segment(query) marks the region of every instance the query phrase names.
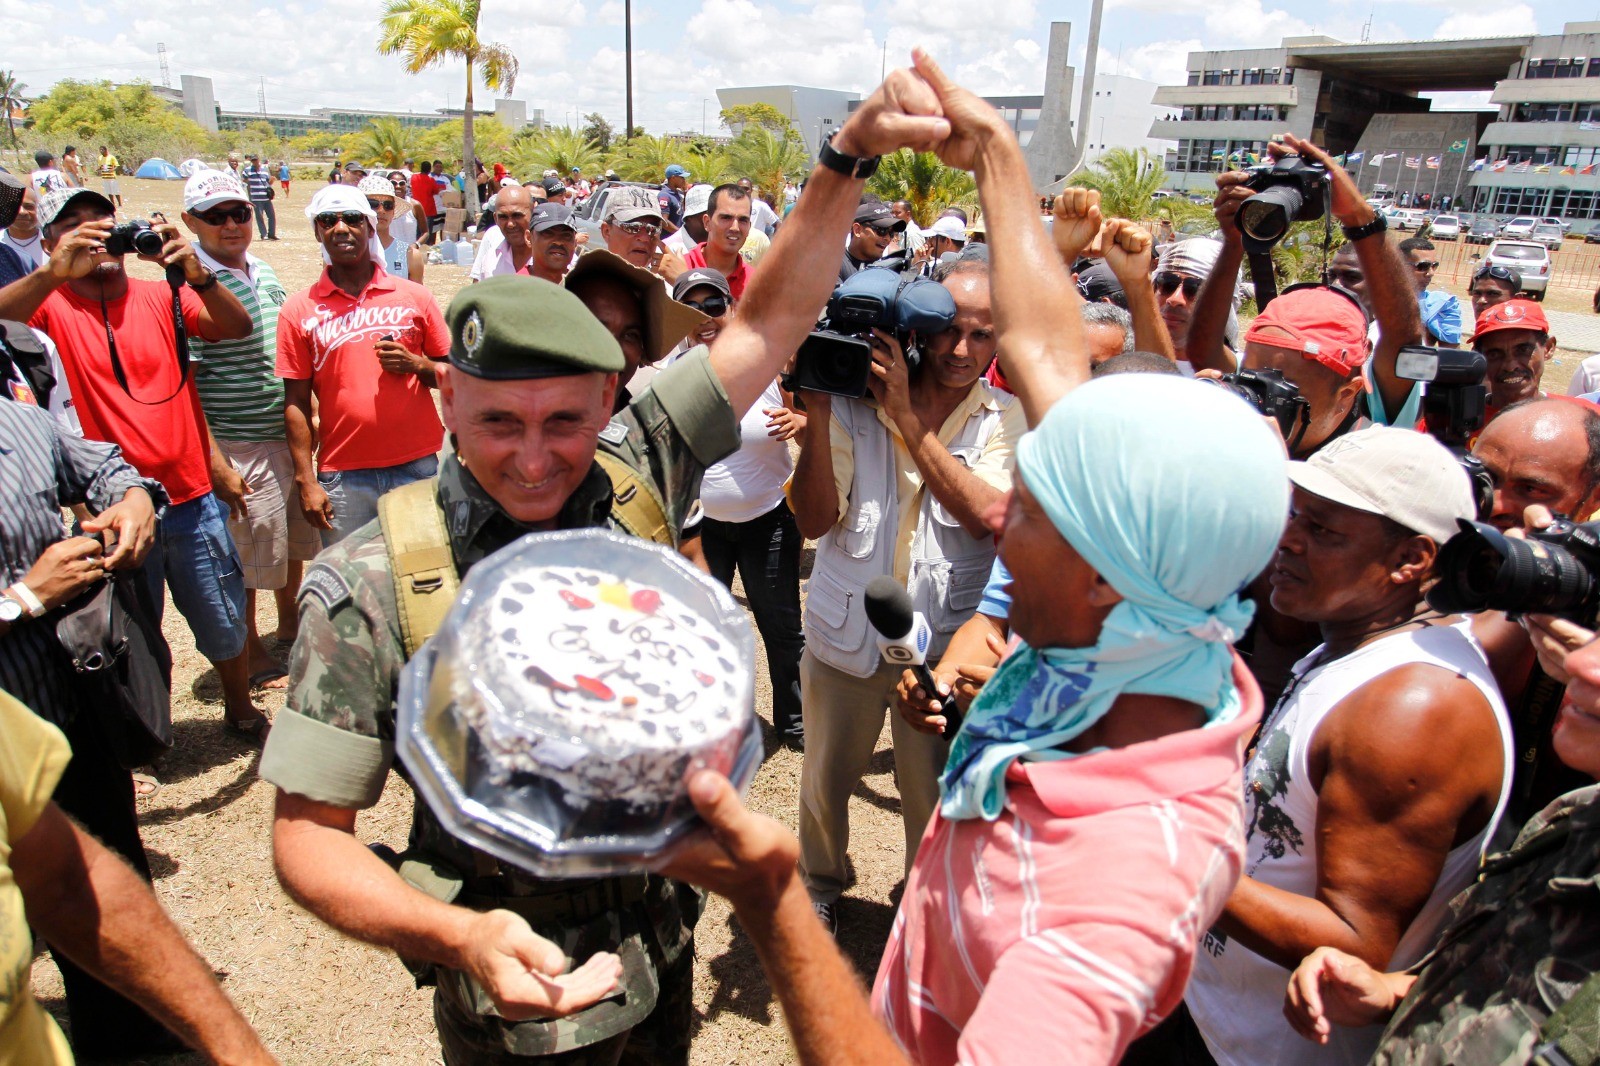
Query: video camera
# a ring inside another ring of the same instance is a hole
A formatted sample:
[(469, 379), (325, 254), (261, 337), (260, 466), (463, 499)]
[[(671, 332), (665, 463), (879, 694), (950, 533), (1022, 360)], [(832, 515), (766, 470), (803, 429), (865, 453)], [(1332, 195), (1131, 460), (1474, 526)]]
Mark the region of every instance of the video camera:
[(117, 224), (104, 241), (105, 254), (113, 257), (134, 254), (154, 256), (160, 254), (165, 243), (163, 236), (152, 228), (151, 222), (141, 219), (136, 219)]
[(1247, 186), (1257, 192), (1240, 206), (1236, 218), (1246, 252), (1266, 253), (1284, 238), (1292, 222), (1316, 220), (1324, 215), (1329, 187), (1329, 176), (1326, 167), (1296, 155), (1282, 157), (1274, 162), (1251, 168)]
[(1471, 481), (1478, 518), (1486, 521), (1493, 509), (1494, 484), (1492, 476), (1482, 462), (1467, 449), (1468, 440), (1485, 424), (1487, 395), (1485, 356), (1475, 351), (1407, 345), (1397, 355), (1396, 374), (1403, 379), (1426, 383), (1422, 404), (1423, 420), (1426, 430), (1454, 453)]
[(1262, 370), (1243, 369), (1217, 379), (1213, 383), (1240, 397), (1262, 414), (1276, 420), (1287, 445), (1292, 452), (1298, 445), (1309, 425), (1310, 403), (1301, 395), (1297, 386), (1286, 380), (1280, 371), (1270, 369)]
[(915, 346), (916, 339), (950, 328), (956, 310), (953, 298), (943, 285), (921, 277), (908, 278), (892, 270), (873, 267), (860, 270), (840, 284), (831, 295), (819, 326), (801, 345), (785, 387), (795, 390), (808, 390), (857, 399), (867, 397), (872, 376), (872, 328), (892, 334), (903, 345), (908, 365), (914, 367), (920, 356)]
[(1452, 613), (1500, 610), (1512, 614), (1537, 613), (1557, 615), (1593, 630), (1600, 619), (1600, 523), (1575, 523), (1561, 515), (1546, 529), (1527, 532), (1525, 540), (1508, 537), (1488, 524), (1458, 520), (1460, 530), (1440, 550), (1436, 568), (1440, 579), (1425, 597), (1435, 610)]

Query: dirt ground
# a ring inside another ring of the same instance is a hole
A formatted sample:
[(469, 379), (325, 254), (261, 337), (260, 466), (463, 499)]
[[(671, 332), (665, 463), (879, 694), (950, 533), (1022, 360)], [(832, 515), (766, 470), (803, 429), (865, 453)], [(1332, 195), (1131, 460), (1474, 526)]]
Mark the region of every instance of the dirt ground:
[[(257, 751), (222, 732), (220, 691), (215, 674), (196, 653), (186, 624), (169, 605), (165, 629), (175, 655), (173, 710), (176, 745), (156, 770), (164, 787), (141, 805), (143, 833), (161, 901), (216, 970), (233, 999), (283, 1062), (293, 1064), (432, 1064), (440, 1061), (432, 1026), (430, 991), (416, 989), (395, 958), (337, 935), (299, 909), (281, 892), (272, 873), (269, 842), (272, 789), (256, 777)], [(776, 1005), (749, 945), (722, 901), (713, 899), (697, 931), (696, 1004), (698, 1019), (691, 1061), (698, 1066), (754, 1066), (795, 1060)], [(840, 905), (841, 943), (868, 981), (889, 931), (902, 879), (903, 845), (887, 730), (866, 776), (851, 801), (852, 857), (857, 883)], [(288, 201), (277, 200), (280, 241), (255, 244), (291, 293), (310, 285), (322, 267), (303, 208), (313, 190), (297, 183)], [(749, 791), (752, 808), (794, 825), (801, 756), (770, 744), (768, 758)], [(359, 819), (360, 839), (404, 847), (412, 798), (406, 785), (393, 776), (380, 804)], [(160, 210), (176, 221), (181, 204), (181, 183), (123, 179), (126, 218)], [(46, 954), (34, 964), (35, 992), (66, 1026), (59, 975)], [(424, 280), (443, 304), (466, 283), (466, 269), (454, 266), (429, 266)], [(1582, 354), (1563, 352), (1547, 372), (1548, 385), (1563, 389)], [(1588, 292), (1554, 290), (1550, 306), (1586, 311)], [(272, 634), (277, 624), (271, 596), (263, 596), (259, 609), (260, 632)], [(770, 724), (771, 694), (762, 671), (757, 703), (761, 715)], [(260, 701), (271, 712), (282, 707), (282, 693), (263, 692)], [(161, 1060), (175, 1064), (200, 1063), (198, 1055)]]

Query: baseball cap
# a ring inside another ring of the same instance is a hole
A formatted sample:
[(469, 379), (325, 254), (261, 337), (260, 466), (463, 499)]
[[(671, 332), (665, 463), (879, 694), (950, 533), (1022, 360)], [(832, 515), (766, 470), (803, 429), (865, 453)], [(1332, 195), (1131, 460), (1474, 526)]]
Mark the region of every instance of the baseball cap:
[(623, 186), (612, 191), (606, 202), (605, 221), (625, 223), (647, 218), (662, 220), (663, 216), (659, 204), (658, 195), (654, 190), (631, 186)]
[(1442, 544), (1457, 532), (1457, 520), (1477, 517), (1471, 482), (1454, 455), (1431, 436), (1414, 430), (1376, 426), (1343, 435), (1325, 446), (1307, 460), (1288, 462), (1288, 479), (1302, 490), (1352, 509), (1385, 516), (1405, 528)]
[(1488, 334), (1503, 330), (1528, 330), (1549, 334), (1549, 323), (1538, 303), (1525, 299), (1511, 299), (1487, 308), (1477, 319), (1474, 332), (1474, 341)]
[(709, 199), (714, 187), (709, 184), (698, 184), (691, 187), (687, 192), (685, 198), (684, 212), (686, 216), (701, 214), (709, 211)]
[(869, 202), (859, 206), (853, 218), (854, 223), (869, 225), (879, 229), (889, 228), (896, 232), (904, 231), (906, 224), (904, 220), (896, 219), (888, 206), (880, 202)]
[(611, 334), (576, 296), (551, 282), (523, 275), (500, 275), (466, 287), (452, 301), (445, 315), (452, 339), (449, 360), (452, 366), (473, 376), (497, 381), (556, 377), (592, 372), (616, 373), (626, 365), (620, 347)]
[(678, 164), (669, 164), (665, 170), (665, 178), (682, 177), (686, 178), (690, 177), (690, 172), (682, 166)]
[(1092, 303), (1100, 302), (1109, 297), (1122, 297), (1125, 302), (1125, 290), (1112, 269), (1104, 260), (1097, 260), (1078, 273), (1078, 288), (1085, 301)]
[(41, 227), (49, 226), (74, 203), (83, 198), (91, 200), (107, 214), (114, 214), (115, 208), (111, 201), (100, 193), (84, 188), (68, 188), (52, 187), (44, 191), (36, 191), (38, 223)]
[(15, 220), (25, 197), (28, 186), (14, 175), (8, 172), (0, 172), (0, 228), (9, 227)]
[(675, 301), (681, 301), (685, 295), (697, 287), (708, 286), (715, 288), (728, 298), (732, 298), (731, 289), (723, 273), (713, 268), (704, 267), (687, 270), (680, 274), (673, 286), (672, 296)]
[(561, 226), (573, 228), (571, 220), (572, 210), (564, 205), (542, 202), (535, 207), (532, 214), (530, 228), (534, 232), (541, 232)]
[(965, 228), (959, 219), (949, 216), (945, 216), (938, 219), (929, 227), (922, 231), (925, 237), (944, 237), (953, 241), (964, 244), (967, 240), (967, 234)]
[(520, 182), (515, 178), (507, 174), (499, 180), (499, 188), (505, 188), (515, 186), (520, 186)]
[(557, 196), (566, 192), (566, 186), (556, 177), (547, 177), (540, 183), (548, 196)]
[(1270, 302), (1246, 330), (1243, 340), (1295, 351), (1347, 378), (1366, 362), (1368, 355), (1367, 322), (1365, 314), (1352, 298), (1324, 286), (1308, 285), (1287, 290)]
[(644, 361), (653, 364), (668, 355), (681, 340), (709, 318), (697, 310), (672, 299), (658, 276), (603, 248), (581, 255), (562, 282), (571, 290), (582, 279), (598, 274), (614, 278), (639, 296), (644, 320), (646, 337)]
[(353, 160), (344, 164), (344, 170), (347, 172), (356, 172), (364, 174), (367, 172), (367, 168), (363, 165)]
[(203, 212), (222, 203), (231, 202), (249, 203), (248, 197), (241, 183), (233, 175), (210, 169), (196, 171), (185, 183), (183, 197), (184, 211), (190, 213)]

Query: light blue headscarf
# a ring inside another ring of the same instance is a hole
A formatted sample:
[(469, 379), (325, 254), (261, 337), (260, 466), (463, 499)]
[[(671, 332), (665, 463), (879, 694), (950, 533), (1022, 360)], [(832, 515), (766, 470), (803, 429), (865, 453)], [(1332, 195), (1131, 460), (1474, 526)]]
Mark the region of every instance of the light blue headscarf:
[(1095, 646), (1036, 649), (1022, 643), (985, 685), (952, 746), (941, 783), (944, 817), (996, 819), (1004, 803), (1004, 775), (1011, 761), (1068, 759), (1061, 746), (1100, 720), (1123, 692), (1167, 696), (1198, 703), (1213, 724), (1233, 719), (1240, 710), (1229, 647), (1247, 628), (1254, 608), (1237, 595), (1268, 563), (1284, 527), (1290, 495), (1283, 448), (1255, 411), (1236, 397), (1207, 383), (1170, 376), (1136, 374), (1107, 377), (1081, 386), (1057, 403), (1017, 449), (1017, 473), (1066, 541), (1124, 598), (1109, 614)]

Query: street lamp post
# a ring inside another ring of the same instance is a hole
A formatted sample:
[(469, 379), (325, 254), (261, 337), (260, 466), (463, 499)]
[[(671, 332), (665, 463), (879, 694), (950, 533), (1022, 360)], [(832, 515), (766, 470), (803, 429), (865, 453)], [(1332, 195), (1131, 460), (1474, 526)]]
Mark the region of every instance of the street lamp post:
[(625, 88), (626, 96), (624, 142), (631, 138), (634, 123), (633, 110), (632, 44), (631, 21), (631, 0), (625, 0)]

